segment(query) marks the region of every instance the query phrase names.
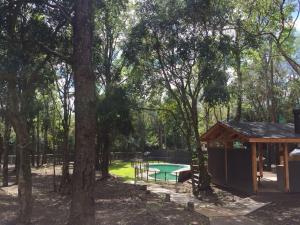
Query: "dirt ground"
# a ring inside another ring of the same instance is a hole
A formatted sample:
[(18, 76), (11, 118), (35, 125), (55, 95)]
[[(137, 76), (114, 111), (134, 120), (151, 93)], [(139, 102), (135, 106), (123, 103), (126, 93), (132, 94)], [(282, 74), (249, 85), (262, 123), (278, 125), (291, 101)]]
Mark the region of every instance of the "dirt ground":
[[(164, 202), (164, 196), (146, 192), (136, 185), (124, 183), (115, 177), (107, 181), (97, 181), (95, 191), (96, 213), (96, 218), (97, 224), (110, 225), (189, 225), (209, 224), (208, 218), (199, 213), (185, 210), (184, 207), (173, 203)], [(34, 204), (32, 220), (32, 225), (62, 225), (67, 223), (70, 201), (70, 196), (61, 195), (53, 191), (53, 179), (51, 167), (37, 169), (33, 169), (33, 188)], [(257, 201), (267, 202), (271, 203), (245, 216), (256, 224), (271, 225), (300, 225), (300, 194), (285, 194), (275, 193), (270, 195), (259, 195), (255, 197)], [(14, 177), (12, 173), (9, 188), (0, 188), (0, 225), (17, 225), (17, 214), (18, 210), (17, 193), (17, 186), (13, 185)], [(222, 205), (226, 202), (231, 202), (234, 195), (225, 191), (220, 189), (215, 189), (215, 197), (208, 199), (203, 199), (204, 204), (213, 204)], [(176, 186), (173, 184), (162, 184), (162, 187), (172, 189), (182, 193), (189, 192), (191, 187), (187, 184)], [(56, 183), (59, 183), (59, 177), (56, 177)], [(57, 174), (61, 173), (58, 168)]]
[[(195, 212), (191, 212), (173, 203), (164, 202), (164, 197), (154, 194), (148, 193), (137, 186), (130, 184), (122, 183), (119, 179), (113, 178), (107, 181), (97, 181), (95, 190), (96, 212), (96, 218), (97, 224), (110, 225), (118, 224), (119, 225), (170, 225), (209, 224), (208, 219), (200, 214)], [(67, 223), (70, 201), (70, 196), (63, 196), (57, 193), (53, 192), (53, 179), (48, 170), (42, 169), (33, 171), (33, 186), (34, 204), (32, 220), (32, 225), (62, 225)], [(17, 225), (17, 213), (18, 207), (16, 193), (16, 186), (12, 185), (4, 191), (0, 189), (0, 225)]]
[(259, 195), (255, 198), (260, 201), (271, 202), (271, 203), (247, 215), (247, 217), (258, 222), (258, 223), (266, 225), (300, 225), (300, 193), (292, 193), (288, 194), (282, 193), (268, 193), (270, 194), (265, 193), (264, 195)]

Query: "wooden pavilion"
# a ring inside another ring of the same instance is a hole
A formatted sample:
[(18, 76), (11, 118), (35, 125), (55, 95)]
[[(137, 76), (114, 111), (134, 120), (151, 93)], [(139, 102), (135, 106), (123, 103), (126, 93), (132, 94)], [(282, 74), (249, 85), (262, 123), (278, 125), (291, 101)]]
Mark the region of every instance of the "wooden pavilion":
[(259, 184), (261, 179), (264, 175), (264, 157), (267, 157), (265, 149), (273, 150), (277, 158), (277, 165), (276, 169), (278, 186), (282, 183), (281, 191), (290, 192), (300, 192), (300, 162), (299, 158), (294, 160), (288, 155), (300, 142), (300, 134), (299, 130), (300, 126), (295, 128), (294, 124), (282, 124), (258, 122), (233, 122), (218, 122), (203, 135), (201, 136), (201, 140), (207, 143), (208, 155), (208, 170), (212, 177), (212, 182), (219, 185), (239, 190), (245, 192), (252, 192), (257, 193), (259, 190)]

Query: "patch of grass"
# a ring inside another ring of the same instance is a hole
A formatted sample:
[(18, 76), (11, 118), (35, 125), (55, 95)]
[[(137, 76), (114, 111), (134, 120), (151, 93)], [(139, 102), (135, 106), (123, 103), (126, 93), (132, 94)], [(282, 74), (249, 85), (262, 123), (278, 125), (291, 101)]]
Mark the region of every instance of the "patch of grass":
[(118, 161), (113, 161), (111, 165), (110, 166), (109, 170), (110, 174), (114, 175), (119, 177), (125, 181), (135, 180), (134, 179), (134, 168), (131, 167), (131, 163), (130, 162)]
[[(109, 168), (110, 175), (111, 174), (120, 177), (121, 179), (125, 181), (129, 181), (134, 180), (134, 168), (131, 167), (131, 162), (127, 162), (119, 160), (114, 160), (116, 161), (113, 161)], [(162, 163), (165, 161), (157, 161), (151, 160), (147, 162), (150, 163)]]

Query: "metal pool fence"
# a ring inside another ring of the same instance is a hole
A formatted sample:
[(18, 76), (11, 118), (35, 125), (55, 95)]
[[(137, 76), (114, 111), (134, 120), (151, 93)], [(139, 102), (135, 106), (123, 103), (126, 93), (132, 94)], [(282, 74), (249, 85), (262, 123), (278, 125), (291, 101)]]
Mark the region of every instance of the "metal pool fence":
[[(162, 171), (158, 171), (154, 169), (149, 168), (149, 164), (148, 162), (138, 161), (131, 161), (131, 167), (134, 168), (134, 173), (135, 181), (142, 180), (149, 182), (149, 181), (160, 182), (164, 181), (165, 182), (173, 182), (178, 183), (178, 179), (180, 174), (180, 172), (172, 172)], [(169, 179), (171, 173), (175, 178), (176, 179)], [(161, 161), (157, 161), (158, 163)], [(153, 163), (153, 161), (150, 162)]]

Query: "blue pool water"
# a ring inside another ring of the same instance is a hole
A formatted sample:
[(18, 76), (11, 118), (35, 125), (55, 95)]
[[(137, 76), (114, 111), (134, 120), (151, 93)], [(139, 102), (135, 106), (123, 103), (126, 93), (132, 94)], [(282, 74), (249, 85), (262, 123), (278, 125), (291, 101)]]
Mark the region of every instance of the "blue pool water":
[(153, 173), (150, 175), (149, 176), (157, 180), (176, 181), (177, 181), (179, 173), (178, 171), (176, 177), (176, 172), (173, 171), (175, 171), (183, 169), (189, 169), (189, 165), (177, 164), (149, 164), (149, 171), (158, 171), (155, 173)]

